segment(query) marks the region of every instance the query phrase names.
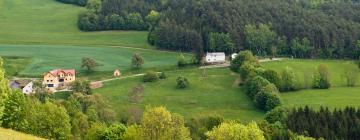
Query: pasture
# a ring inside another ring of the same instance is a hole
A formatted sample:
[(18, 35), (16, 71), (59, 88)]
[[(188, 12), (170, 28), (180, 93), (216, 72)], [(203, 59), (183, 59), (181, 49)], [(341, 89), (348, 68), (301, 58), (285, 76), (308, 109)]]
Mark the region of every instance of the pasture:
[(24, 140), (45, 140), (45, 139), (34, 136), (27, 134), (19, 132), (9, 129), (0, 128), (0, 138), (3, 140), (21, 140), (19, 139)]
[(77, 18), (79, 13), (85, 9), (85, 8), (69, 4), (65, 4), (57, 2), (54, 0), (0, 0), (0, 44), (43, 44), (66, 45), (100, 45), (123, 46), (142, 48), (151, 48), (151, 46), (147, 44), (147, 32), (129, 31), (113, 31), (91, 32), (82, 32), (77, 27)]
[[(88, 47), (52, 45), (0, 45), (0, 56), (22, 57), (19, 59), (15, 59), (9, 60), (5, 66), (9, 73), (16, 73), (12, 70), (19, 70), (16, 72), (20, 75), (31, 76), (38, 76), (47, 71), (58, 68), (74, 68), (80, 72), (81, 72), (81, 61), (83, 57), (89, 57), (95, 59), (99, 64), (96, 71), (102, 72), (107, 71), (109, 76), (111, 76), (113, 70), (118, 69), (125, 71), (131, 69), (131, 58), (134, 53), (139, 53), (145, 60), (144, 68), (153, 68), (171, 66), (175, 66), (177, 63), (177, 59), (180, 53), (152, 50), (148, 50), (132, 48), (112, 47)], [(24, 60), (24, 56), (29, 60)], [(185, 55), (189, 57), (191, 55)]]
[[(95, 93), (103, 95), (108, 98), (115, 108), (119, 115), (123, 115), (135, 107), (143, 109), (146, 105), (157, 106), (165, 106), (171, 111), (183, 115), (186, 119), (190, 119), (194, 117), (206, 115), (217, 115), (225, 117), (227, 119), (238, 119), (242, 121), (259, 120), (263, 118), (265, 112), (257, 109), (252, 101), (251, 101), (237, 84), (238, 75), (233, 73), (226, 68), (221, 68), (202, 70), (195, 68), (181, 69), (167, 73), (168, 79), (162, 80), (152, 83), (143, 83), (141, 77), (113, 81), (105, 84), (104, 88), (96, 89)], [(318, 64), (324, 64), (328, 66), (331, 74), (332, 84), (336, 86), (326, 90), (321, 90), (307, 89), (294, 92), (281, 93), (281, 99), (285, 108), (298, 107), (308, 105), (315, 108), (322, 106), (327, 106), (333, 108), (339, 108), (349, 106), (360, 106), (358, 95), (359, 87), (344, 87), (345, 84), (340, 75), (344, 72), (346, 68), (355, 66), (352, 61), (330, 60), (292, 60), (288, 59), (277, 62), (269, 62), (261, 64), (266, 68), (274, 69), (280, 71), (287, 66), (292, 67), (299, 75), (301, 80), (307, 77), (304, 73), (308, 71), (312, 73)], [(133, 88), (140, 85), (144, 87), (140, 102), (136, 103), (131, 102), (129, 94)], [(176, 89), (176, 79), (179, 76), (184, 76), (188, 78), (191, 86), (187, 89)]]

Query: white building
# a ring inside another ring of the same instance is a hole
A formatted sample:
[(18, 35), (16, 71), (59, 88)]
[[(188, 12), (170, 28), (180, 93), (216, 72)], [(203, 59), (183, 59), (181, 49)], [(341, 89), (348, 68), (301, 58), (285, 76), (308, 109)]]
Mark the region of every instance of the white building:
[(224, 52), (215, 52), (211, 53), (207, 53), (205, 59), (207, 60), (204, 60), (208, 63), (224, 63), (226, 60), (226, 56)]
[(28, 83), (22, 90), (22, 93), (29, 95), (29, 94), (34, 93), (33, 86), (33, 82)]

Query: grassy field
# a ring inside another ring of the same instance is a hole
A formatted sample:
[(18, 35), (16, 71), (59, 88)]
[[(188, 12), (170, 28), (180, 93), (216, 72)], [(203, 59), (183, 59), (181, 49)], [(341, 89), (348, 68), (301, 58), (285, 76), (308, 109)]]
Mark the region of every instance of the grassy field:
[[(10, 61), (6, 61), (5, 69), (8, 69), (10, 73), (14, 73), (14, 70), (18, 70), (19, 75), (37, 76), (49, 70), (59, 68), (74, 68), (80, 71), (81, 61), (82, 57), (88, 57), (93, 58), (101, 65), (95, 70), (100, 71), (108, 71), (107, 74), (111, 76), (113, 70), (118, 68), (122, 71), (130, 69), (131, 60), (133, 53), (139, 53), (143, 57), (145, 61), (144, 68), (150, 68), (166, 66), (175, 66), (177, 62), (177, 58), (179, 55), (179, 53), (171, 52), (165, 52), (153, 50), (147, 50), (130, 48), (112, 47), (90, 47), (68, 46), (40, 45), (0, 45), (0, 56), (8, 56), (27, 57), (29, 60), (17, 59), (13, 59)], [(24, 70), (19, 70), (24, 68)]]
[(79, 13), (85, 9), (85, 8), (68, 4), (59, 3), (54, 0), (0, 0), (0, 44), (43, 44), (66, 45), (113, 45), (134, 47), (143, 48), (148, 48), (152, 47), (147, 44), (147, 32), (127, 31), (81, 32), (77, 27), (77, 17)]
[(340, 108), (348, 106), (359, 107), (360, 107), (360, 87), (334, 87), (329, 89), (323, 90), (315, 90), (311, 89), (307, 90), (303, 90), (289, 93), (283, 93), (282, 96), (282, 100), (284, 104), (284, 106), (291, 108), (292, 107), (296, 107), (303, 106), (307, 105), (315, 108), (319, 108), (321, 106), (326, 106), (332, 108)]
[[(231, 74), (230, 70), (225, 68), (219, 69), (209, 69), (205, 71), (194, 68), (182, 70), (167, 73), (169, 77), (168, 79), (159, 81), (154, 83), (141, 83), (141, 77), (114, 81), (108, 83), (102, 88), (95, 90), (96, 93), (101, 94), (108, 98), (114, 106), (119, 115), (126, 114), (127, 110), (134, 107), (144, 108), (146, 105), (157, 106), (166, 106), (170, 111), (182, 114), (187, 119), (194, 117), (205, 115), (219, 115), (229, 119), (238, 119), (243, 121), (256, 120), (262, 119), (264, 112), (255, 108), (254, 104), (236, 84), (237, 75)], [(287, 66), (293, 67), (297, 72), (301, 78), (305, 78), (304, 73), (308, 71), (312, 72), (318, 64), (322, 64), (328, 65), (332, 78), (332, 83), (336, 86), (326, 90), (314, 90), (310, 89), (297, 91), (298, 92), (281, 93), (282, 102), (284, 107), (296, 107), (308, 105), (312, 107), (327, 106), (333, 108), (337, 108), (349, 106), (360, 106), (360, 97), (359, 95), (360, 87), (342, 87), (344, 84), (340, 76), (345, 69), (354, 65), (351, 61), (315, 60), (317, 61), (307, 60), (285, 60), (280, 62), (274, 62), (264, 63), (263, 66), (280, 71)], [(144, 85), (144, 91), (142, 99), (140, 103), (135, 104), (129, 101), (129, 94), (132, 88), (138, 85)], [(189, 89), (181, 90), (175, 88), (176, 83), (175, 79), (182, 75), (186, 76), (190, 80), (191, 86)]]
[[(210, 69), (205, 71), (195, 68), (197, 69), (192, 69), (180, 70), (167, 73), (168, 78), (167, 79), (152, 83), (141, 83), (141, 77), (128, 79), (124, 79), (105, 83), (105, 87), (95, 90), (95, 93), (101, 94), (108, 98), (115, 108), (119, 115), (125, 114), (129, 108), (138, 107), (143, 109), (146, 105), (157, 106), (166, 106), (170, 111), (184, 115), (186, 119), (190, 119), (194, 117), (206, 115), (219, 115), (229, 119), (239, 119), (245, 121), (254, 120), (258, 120), (262, 118), (263, 112), (255, 108), (253, 104), (237, 85), (235, 81), (238, 76), (234, 75), (227, 69)], [(132, 88), (138, 85), (144, 86), (144, 90), (142, 99), (140, 103), (136, 104), (129, 101), (129, 94)], [(191, 86), (187, 89), (176, 89), (176, 78), (179, 76), (184, 76), (188, 78)]]
[(0, 128), (0, 139), (3, 140), (44, 140), (44, 139), (37, 137), (27, 134), (26, 134), (12, 130), (8, 129)]
[[(328, 67), (330, 75), (330, 81), (332, 85), (337, 87), (346, 85), (345, 79), (342, 76), (345, 72), (348, 69), (353, 68), (357, 69), (356, 66), (353, 61), (337, 60), (317, 60), (291, 59), (286, 59), (288, 60), (274, 62), (276, 61), (264, 63), (262, 65), (267, 69), (273, 69), (279, 72), (280, 72), (286, 68), (287, 66), (290, 67), (296, 72), (303, 84), (307, 84), (307, 85), (311, 84), (311, 77), (318, 65), (323, 64), (324, 64)], [(360, 78), (360, 74), (357, 74), (358, 78), (359, 80)], [(358, 80), (358, 84), (360, 84), (360, 81)]]

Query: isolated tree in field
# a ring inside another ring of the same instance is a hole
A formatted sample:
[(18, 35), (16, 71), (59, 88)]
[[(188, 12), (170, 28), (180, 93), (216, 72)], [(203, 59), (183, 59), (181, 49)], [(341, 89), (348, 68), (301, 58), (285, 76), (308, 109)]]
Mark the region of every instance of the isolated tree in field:
[(146, 140), (167, 140), (171, 139), (182, 140), (190, 140), (190, 134), (189, 130), (185, 126), (183, 117), (179, 115), (173, 114), (172, 114), (167, 110), (163, 107), (159, 107), (151, 108), (147, 107), (141, 119), (141, 121), (138, 132), (140, 136)]
[(230, 69), (235, 72), (239, 72), (240, 71), (240, 67), (246, 62), (247, 62), (251, 64), (256, 66), (258, 65), (258, 61), (256, 57), (253, 55), (251, 51), (247, 50), (245, 51), (241, 51), (234, 60), (231, 61)]
[(185, 57), (182, 53), (178, 58), (178, 64), (177, 62), (178, 67), (185, 67), (187, 64)]
[(131, 68), (140, 69), (144, 63), (144, 59), (139, 55), (141, 54), (136, 53), (134, 55), (133, 53), (131, 65), (133, 67)]
[(358, 69), (354, 67), (349, 67), (347, 68), (346, 68), (343, 75), (341, 76), (343, 77), (345, 81), (347, 86), (352, 87), (353, 87), (357, 84), (358, 80)]
[(327, 89), (330, 88), (331, 84), (330, 83), (330, 77), (328, 69), (326, 65), (322, 64), (321, 63), (318, 67), (316, 72), (314, 73), (313, 78), (313, 88), (323, 89)]
[(298, 89), (298, 77), (292, 68), (288, 67), (287, 67), (282, 71), (281, 76), (281, 86), (280, 90), (283, 91), (293, 91)]
[(216, 127), (211, 131), (207, 132), (206, 135), (207, 135), (209, 140), (265, 140), (265, 137), (263, 136), (263, 132), (258, 126), (255, 122), (250, 122), (249, 124), (245, 125), (239, 123), (233, 122), (235, 121), (231, 121), (229, 122), (225, 122), (221, 124), (222, 125)]
[(187, 78), (182, 76), (178, 77), (176, 80), (177, 84), (177, 88), (183, 89), (188, 87), (189, 86), (189, 82)]
[(85, 68), (87, 72), (91, 72), (94, 71), (97, 66), (99, 66), (99, 65), (96, 61), (95, 59), (89, 58), (84, 58), (83, 57), (82, 62), (81, 68)]

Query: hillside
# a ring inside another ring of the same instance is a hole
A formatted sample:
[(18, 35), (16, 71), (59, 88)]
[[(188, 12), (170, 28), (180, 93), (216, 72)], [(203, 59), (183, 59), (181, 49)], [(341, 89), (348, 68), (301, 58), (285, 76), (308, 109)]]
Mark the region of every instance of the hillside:
[(112, 45), (148, 48), (149, 46), (146, 40), (147, 32), (127, 31), (85, 32), (81, 32), (77, 27), (77, 16), (84, 8), (68, 4), (64, 4), (57, 2), (54, 0), (0, 0), (0, 44), (59, 44), (64, 45), (68, 44), (75, 45)]
[(42, 138), (37, 137), (27, 134), (26, 134), (12, 130), (8, 129), (0, 128), (0, 138), (3, 140), (45, 140)]

